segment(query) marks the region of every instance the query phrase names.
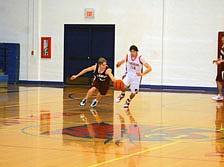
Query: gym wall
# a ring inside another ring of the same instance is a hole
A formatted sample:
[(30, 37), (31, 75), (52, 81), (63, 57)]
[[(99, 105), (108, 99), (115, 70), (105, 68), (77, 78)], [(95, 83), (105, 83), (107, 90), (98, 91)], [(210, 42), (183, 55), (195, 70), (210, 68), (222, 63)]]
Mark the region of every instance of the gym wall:
[[(48, 81), (63, 82), (63, 68), (64, 64), (63, 60), (64, 48), (64, 24), (115, 24), (115, 61), (122, 59), (128, 51), (130, 45), (135, 44), (138, 46), (145, 59), (150, 63), (153, 69), (152, 73), (143, 78), (142, 85), (158, 85), (215, 87), (216, 66), (210, 62), (217, 57), (217, 41), (218, 31), (224, 30), (224, 18), (222, 6), (224, 6), (224, 0), (143, 0), (139, 1), (125, 0), (121, 1), (117, 0), (110, 1), (100, 0), (90, 1), (68, 0), (9, 0), (1, 2), (0, 18), (0, 24), (5, 26), (0, 26), (0, 41), (5, 42), (16, 42), (21, 44), (20, 76), (20, 80), (37, 81)], [(40, 59), (40, 37), (47, 36), (52, 37), (52, 59)], [(95, 8), (95, 19), (90, 19), (84, 18), (84, 8)], [(122, 76), (125, 67), (115, 70), (115, 76), (119, 78)], [(35, 55), (30, 55), (33, 49)]]

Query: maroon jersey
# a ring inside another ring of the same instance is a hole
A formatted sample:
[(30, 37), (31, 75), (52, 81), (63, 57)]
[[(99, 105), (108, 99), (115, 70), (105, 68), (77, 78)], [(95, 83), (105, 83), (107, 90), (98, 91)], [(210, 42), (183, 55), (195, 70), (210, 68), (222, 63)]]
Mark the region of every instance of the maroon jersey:
[(224, 45), (223, 45), (220, 51), (220, 58), (223, 59), (224, 59)]
[(96, 68), (94, 72), (93, 71), (94, 75), (92, 86), (97, 88), (99, 91), (101, 95), (106, 95), (107, 91), (109, 90), (110, 82), (111, 79), (110, 78), (106, 73), (106, 70), (110, 68), (107, 66), (105, 70), (103, 72), (99, 73), (99, 67), (97, 63)]
[[(223, 75), (222, 77), (223, 74), (222, 73), (224, 70), (224, 62), (222, 63), (218, 66), (216, 81), (222, 82), (224, 77)], [(220, 59), (222, 59), (223, 61), (224, 57), (224, 45), (223, 45), (220, 51)]]

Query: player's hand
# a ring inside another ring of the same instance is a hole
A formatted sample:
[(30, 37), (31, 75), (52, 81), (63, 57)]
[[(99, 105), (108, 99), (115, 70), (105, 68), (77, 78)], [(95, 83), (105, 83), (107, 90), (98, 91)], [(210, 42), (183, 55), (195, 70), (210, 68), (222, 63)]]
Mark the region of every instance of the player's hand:
[(219, 61), (217, 60), (214, 60), (212, 61), (214, 65), (215, 64)]
[(125, 60), (120, 60), (122, 61), (118, 61), (116, 65), (117, 69), (119, 67), (124, 63), (125, 63)]
[(69, 79), (74, 80), (79, 76), (76, 75), (72, 75), (74, 76), (70, 76), (72, 77)]
[(136, 72), (137, 76), (143, 76), (143, 74), (139, 72)]
[(116, 66), (118, 69), (121, 65), (121, 63), (117, 63)]
[(219, 65), (222, 63), (221, 59), (220, 61), (219, 59), (216, 64)]
[(213, 60), (213, 64), (216, 63), (214, 64), (219, 65), (223, 62), (220, 60)]

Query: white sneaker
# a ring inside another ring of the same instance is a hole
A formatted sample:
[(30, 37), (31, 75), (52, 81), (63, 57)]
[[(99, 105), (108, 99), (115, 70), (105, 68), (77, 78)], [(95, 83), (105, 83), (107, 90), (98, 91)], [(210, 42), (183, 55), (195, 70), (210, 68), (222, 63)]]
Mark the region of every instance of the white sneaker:
[(212, 99), (218, 101), (222, 101), (223, 100), (223, 96), (218, 95), (213, 97), (212, 98)]
[(84, 99), (80, 102), (80, 106), (83, 107), (86, 105), (87, 101), (87, 99)]
[(95, 108), (97, 106), (98, 102), (95, 98), (92, 102), (92, 105), (91, 103), (90, 108)]
[(118, 103), (126, 96), (124, 95), (126, 94), (122, 93), (117, 97), (116, 102), (117, 103)]
[(125, 109), (128, 109), (131, 101), (130, 100), (129, 98), (128, 98), (123, 106)]

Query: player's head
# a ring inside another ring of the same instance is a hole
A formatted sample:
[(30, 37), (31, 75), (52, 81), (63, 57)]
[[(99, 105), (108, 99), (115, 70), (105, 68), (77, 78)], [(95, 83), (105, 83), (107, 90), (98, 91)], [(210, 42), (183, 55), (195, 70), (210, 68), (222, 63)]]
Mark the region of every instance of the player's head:
[(222, 34), (221, 37), (222, 44), (224, 44), (224, 34)]
[(131, 45), (129, 50), (132, 57), (135, 57), (137, 55), (138, 51), (138, 50), (137, 46), (133, 45)]
[(98, 66), (99, 66), (101, 70), (105, 70), (107, 66), (107, 60), (104, 58), (102, 57), (98, 59)]

